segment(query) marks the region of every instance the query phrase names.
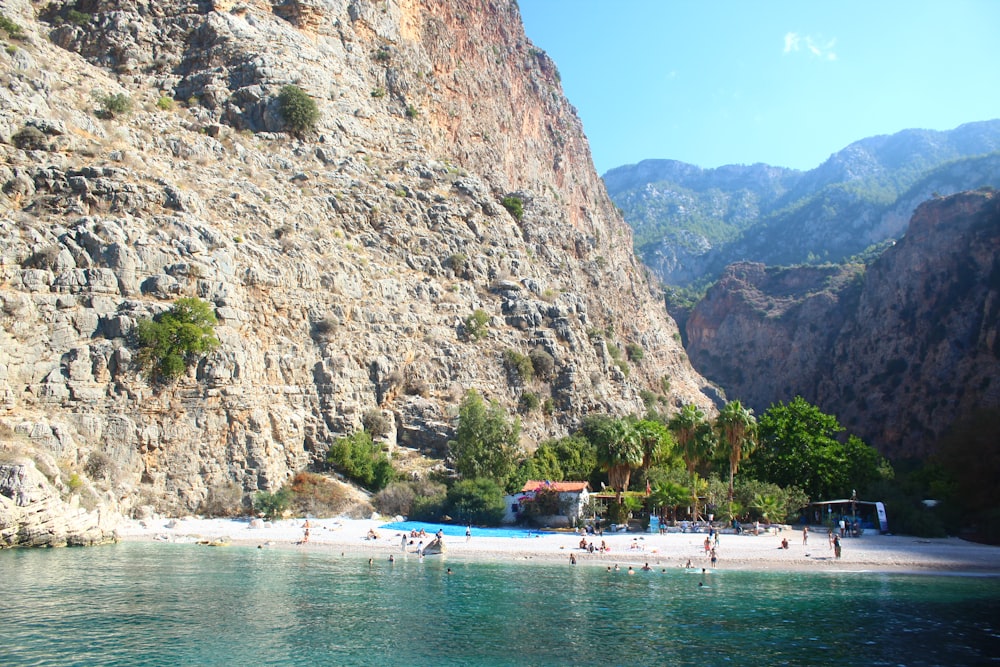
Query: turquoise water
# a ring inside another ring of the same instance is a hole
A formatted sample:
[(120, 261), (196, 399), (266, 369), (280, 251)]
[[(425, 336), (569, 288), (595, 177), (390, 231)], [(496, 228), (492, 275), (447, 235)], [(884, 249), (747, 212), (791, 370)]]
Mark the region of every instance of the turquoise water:
[[(413, 521), (390, 522), (379, 527), (382, 529), (409, 532), (414, 530), (419, 531), (423, 529), (431, 538), (440, 529), (445, 536), (460, 537), (465, 537), (466, 531), (466, 526), (451, 524), (442, 524)], [(471, 527), (472, 537), (483, 537), (528, 538), (547, 533), (541, 530), (530, 530), (513, 528)]]
[(871, 574), (755, 573), (719, 570), (704, 577), (679, 570), (612, 574), (599, 567), (562, 564), (468, 563), (455, 560), (400, 558), (393, 564), (321, 551), (140, 543), (127, 543), (110, 547), (0, 552), (0, 665), (423, 665), (755, 665), (971, 665), (1000, 663), (1000, 579), (991, 577)]

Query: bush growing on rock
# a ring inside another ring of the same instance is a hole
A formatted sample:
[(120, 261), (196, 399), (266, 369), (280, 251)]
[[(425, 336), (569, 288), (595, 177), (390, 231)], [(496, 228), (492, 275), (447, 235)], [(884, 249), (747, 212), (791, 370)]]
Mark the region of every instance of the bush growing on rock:
[(397, 474), (382, 447), (373, 442), (370, 434), (364, 430), (350, 436), (337, 439), (331, 446), (327, 456), (327, 463), (345, 475), (349, 479), (371, 490), (379, 491), (396, 479)]
[(524, 211), (523, 204), (523, 200), (519, 197), (513, 195), (504, 197), (501, 202), (504, 207), (519, 223), (523, 217)]
[(216, 348), (219, 343), (214, 331), (216, 318), (209, 304), (197, 298), (183, 298), (177, 300), (169, 310), (156, 316), (152, 319), (139, 321), (136, 328), (136, 338), (139, 349), (137, 360), (141, 368), (153, 381), (171, 381), (179, 377), (197, 357)]
[(294, 476), (288, 485), (292, 492), (291, 508), (295, 516), (313, 516), (322, 517), (333, 516), (344, 513), (353, 503), (345, 489), (344, 485), (318, 473), (299, 471)]
[(84, 466), (84, 471), (91, 480), (108, 480), (113, 476), (114, 465), (110, 457), (102, 451), (95, 451), (90, 453)]
[(551, 378), (555, 369), (555, 361), (551, 354), (538, 346), (529, 352), (529, 357), (534, 371), (537, 376), (543, 380), (547, 380)]
[(131, 112), (133, 104), (131, 98), (122, 92), (117, 94), (113, 94), (98, 96), (97, 100), (100, 106), (101, 115), (110, 118), (126, 115)]
[(524, 355), (513, 349), (509, 348), (503, 352), (504, 362), (509, 374), (513, 376), (522, 384), (530, 382), (533, 378), (534, 372), (532, 361), (529, 356)]
[(640, 345), (633, 343), (626, 344), (626, 354), (628, 359), (634, 363), (641, 361), (644, 357), (644, 350)]
[(23, 28), (18, 24), (4, 15), (0, 14), (0, 30), (2, 30), (12, 39), (19, 39), (24, 37)]
[(384, 437), (390, 433), (394, 425), (391, 419), (384, 414), (381, 410), (374, 409), (366, 411), (362, 417), (362, 424), (365, 430), (374, 438)]
[(463, 323), (467, 337), (471, 340), (479, 340), (486, 337), (488, 331), (487, 324), (489, 320), (489, 315), (481, 309), (477, 309), (465, 319)]
[(319, 119), (319, 111), (315, 101), (302, 89), (294, 85), (285, 85), (278, 94), (279, 111), (286, 125), (293, 133), (301, 135), (314, 129)]

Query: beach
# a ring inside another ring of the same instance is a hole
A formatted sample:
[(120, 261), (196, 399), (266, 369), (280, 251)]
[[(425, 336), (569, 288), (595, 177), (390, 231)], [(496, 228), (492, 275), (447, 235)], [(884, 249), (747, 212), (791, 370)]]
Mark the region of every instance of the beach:
[[(1000, 547), (977, 544), (956, 538), (922, 538), (868, 533), (858, 538), (842, 538), (842, 558), (836, 559), (826, 533), (820, 527), (810, 528), (807, 545), (802, 543), (802, 530), (786, 526), (770, 532), (719, 535), (716, 568), (757, 571), (786, 570), (904, 572), (962, 572), (1000, 575)], [(366, 557), (381, 560), (392, 558), (417, 558), (416, 548), (421, 540), (425, 546), (433, 537), (411, 538), (407, 535), (405, 551), (402, 544), (404, 531), (381, 527), (393, 518), (353, 519), (339, 518), (309, 519), (309, 539), (303, 542), (305, 518), (273, 520), (187, 518), (158, 518), (123, 521), (117, 531), (121, 541), (193, 542), (214, 546), (237, 545), (268, 549), (296, 549)], [(579, 566), (653, 568), (712, 568), (709, 552), (705, 548), (706, 533), (610, 533), (582, 536), (578, 533), (535, 533), (530, 537), (494, 537), (477, 535), (477, 528), (472, 526), (471, 537), (445, 536), (446, 558), (462, 561), (486, 560), (559, 562), (569, 563), (571, 554)], [(594, 553), (580, 547), (581, 538), (595, 545)], [(608, 548), (603, 554), (598, 550), (603, 539)], [(377, 539), (369, 539), (370, 530), (378, 535)], [(781, 548), (783, 539), (788, 541), (788, 549)]]

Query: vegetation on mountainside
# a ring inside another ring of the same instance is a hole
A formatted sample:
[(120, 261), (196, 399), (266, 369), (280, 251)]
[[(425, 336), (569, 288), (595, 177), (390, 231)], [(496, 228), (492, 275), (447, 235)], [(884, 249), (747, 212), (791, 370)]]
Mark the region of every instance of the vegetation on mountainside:
[(372, 491), (379, 491), (397, 479), (397, 474), (382, 446), (373, 442), (371, 434), (363, 430), (350, 436), (339, 438), (331, 445), (327, 457), (327, 463), (334, 469), (344, 474), (347, 478)]
[(313, 130), (318, 122), (320, 114), (316, 102), (302, 89), (297, 86), (290, 84), (282, 88), (278, 96), (278, 108), (287, 128), (294, 134), (301, 135)]
[(135, 340), (138, 349), (137, 362), (142, 370), (153, 381), (169, 382), (178, 378), (201, 356), (215, 349), (220, 344), (213, 330), (217, 320), (209, 303), (196, 298), (181, 298), (176, 301), (170, 309), (149, 319), (140, 320), (136, 325)]
[(867, 234), (843, 234), (845, 222), (873, 225), (896, 207), (925, 198), (933, 190), (949, 193), (985, 185), (1000, 185), (995, 176), (1000, 153), (994, 152), (1000, 142), (995, 124), (983, 128), (982, 155), (972, 155), (959, 138), (952, 144), (947, 133), (921, 133), (859, 142), (810, 172), (797, 172), (763, 165), (726, 167), (711, 171), (673, 163), (646, 168), (657, 175), (647, 182), (624, 166), (605, 175), (612, 199), (634, 231), (634, 248), (643, 261), (655, 268), (663, 257), (670, 261), (676, 253), (680, 266), (664, 261), (665, 281), (677, 285), (715, 279), (727, 264), (740, 259), (775, 265), (791, 265), (841, 262), (867, 250), (861, 245)]
[(109, 118), (114, 118), (132, 113), (133, 103), (130, 97), (124, 93), (98, 95), (96, 98), (100, 108), (100, 115)]
[(14, 39), (19, 39), (24, 38), (25, 34), (21, 26), (6, 16), (7, 15), (0, 14), (0, 30), (6, 33), (9, 38)]
[[(874, 450), (853, 436), (841, 441), (834, 438), (841, 430), (835, 419), (798, 398), (789, 405), (775, 405), (758, 419), (738, 402), (731, 402), (714, 421), (693, 406), (686, 406), (670, 420), (653, 412), (645, 418), (596, 415), (587, 418), (576, 434), (543, 442), (528, 456), (519, 449), (519, 422), (471, 390), (460, 405), (456, 440), (450, 443), (449, 462), (454, 473), (432, 482), (396, 482), (374, 499), (378, 511), (438, 522), (448, 515), (454, 520), (486, 524), (498, 522), (503, 514), (502, 492), (517, 493), (528, 480), (587, 481), (594, 490), (604, 488), (615, 493), (604, 506), (594, 505), (600, 520), (616, 524), (657, 515), (664, 519), (699, 518), (710, 513), (723, 520), (793, 522), (811, 498), (849, 497), (853, 488), (863, 495), (892, 477), (892, 469)], [(812, 475), (795, 477), (793, 466)]]
[(504, 197), (501, 201), (501, 203), (504, 207), (519, 223), (523, 218), (524, 212), (523, 200), (517, 196), (512, 195)]
[(488, 333), (488, 329), (489, 315), (483, 309), (477, 309), (472, 313), (466, 317), (463, 323), (466, 336), (469, 340), (479, 340), (485, 338)]

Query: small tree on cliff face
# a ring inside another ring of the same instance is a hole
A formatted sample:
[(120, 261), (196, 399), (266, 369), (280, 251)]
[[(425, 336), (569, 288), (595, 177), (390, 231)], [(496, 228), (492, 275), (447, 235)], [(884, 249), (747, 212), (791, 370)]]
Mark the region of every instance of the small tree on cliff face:
[(182, 375), (198, 356), (209, 352), (217, 347), (219, 342), (214, 333), (215, 316), (210, 304), (196, 298), (183, 298), (177, 300), (170, 309), (148, 320), (140, 320), (136, 327), (136, 338), (139, 349), (137, 360), (144, 372), (154, 381), (171, 381)]
[(315, 101), (302, 89), (294, 85), (286, 85), (281, 90), (278, 97), (279, 110), (286, 125), (290, 131), (298, 136), (314, 129), (319, 119), (319, 111)]

